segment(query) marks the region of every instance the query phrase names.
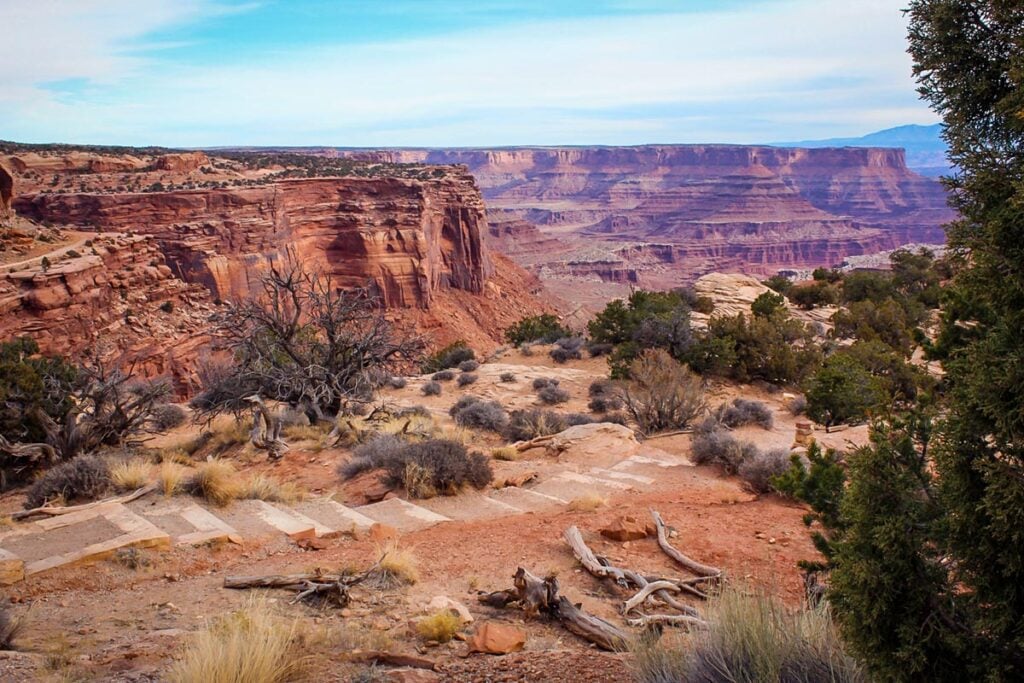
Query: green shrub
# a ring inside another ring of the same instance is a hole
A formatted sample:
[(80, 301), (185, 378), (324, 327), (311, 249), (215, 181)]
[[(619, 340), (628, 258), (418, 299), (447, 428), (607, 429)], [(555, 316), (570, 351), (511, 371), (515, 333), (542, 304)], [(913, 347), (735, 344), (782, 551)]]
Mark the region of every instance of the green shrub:
[(770, 291), (761, 293), (752, 303), (751, 308), (752, 312), (755, 316), (764, 317), (769, 317), (777, 312), (785, 309), (785, 298), (781, 295)]
[(571, 332), (561, 325), (557, 317), (548, 313), (539, 315), (523, 318), (505, 331), (505, 339), (510, 344), (517, 345), (534, 342), (547, 343), (553, 343), (560, 338), (569, 336)]
[(839, 293), (835, 286), (823, 281), (816, 281), (808, 284), (795, 285), (788, 290), (787, 295), (791, 302), (803, 309), (809, 310), (819, 306), (833, 305), (839, 302)]
[(792, 280), (784, 276), (777, 274), (764, 281), (763, 284), (778, 293), (786, 295), (793, 284)]
[(463, 362), (475, 359), (475, 352), (463, 341), (457, 341), (439, 350), (427, 357), (421, 367), (421, 372), (425, 374), (434, 373), (456, 367)]
[(887, 399), (882, 383), (850, 355), (839, 352), (827, 358), (820, 370), (807, 381), (804, 390), (807, 401), (807, 414), (814, 420), (827, 426), (866, 419), (871, 412), (885, 404)]

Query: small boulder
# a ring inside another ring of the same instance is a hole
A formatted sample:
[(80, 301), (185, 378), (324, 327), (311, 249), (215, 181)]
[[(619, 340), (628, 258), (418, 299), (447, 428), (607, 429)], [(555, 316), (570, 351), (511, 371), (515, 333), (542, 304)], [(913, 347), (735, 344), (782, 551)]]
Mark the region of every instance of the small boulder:
[(385, 680), (389, 683), (433, 683), (441, 680), (439, 674), (426, 669), (412, 668), (391, 669), (385, 673)]
[(614, 541), (623, 542), (637, 540), (656, 535), (656, 529), (652, 523), (641, 521), (629, 514), (618, 518), (604, 528), (600, 530), (600, 534), (604, 537)]
[(430, 613), (446, 610), (459, 617), (461, 624), (472, 623), (474, 619), (467, 607), (463, 604), (447, 596), (436, 596), (426, 605), (425, 612)]
[(490, 621), (482, 623), (468, 641), (469, 647), (469, 652), (478, 652), (501, 655), (522, 650), (526, 641), (526, 632), (522, 629), (509, 625)]

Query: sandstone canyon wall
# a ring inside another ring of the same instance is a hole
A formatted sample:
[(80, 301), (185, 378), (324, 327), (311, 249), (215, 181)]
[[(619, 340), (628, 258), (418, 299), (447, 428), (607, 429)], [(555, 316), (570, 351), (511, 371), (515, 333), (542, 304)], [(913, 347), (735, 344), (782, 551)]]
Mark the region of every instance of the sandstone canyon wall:
[(908, 170), (902, 150), (886, 148), (833, 148), (811, 149), (724, 145), (656, 145), (632, 147), (606, 147), (398, 150), (339, 150), (333, 153), (377, 161), (465, 164), (478, 180), (492, 217), (492, 243), (546, 280), (633, 283), (649, 286), (669, 286), (692, 280), (706, 272), (728, 269), (763, 275), (782, 269), (833, 265), (845, 257), (889, 249), (907, 243), (943, 243), (942, 225), (953, 217), (940, 183)]
[(210, 341), (206, 320), (213, 307), (205, 288), (187, 284), (173, 275), (154, 239), (146, 235), (98, 234), (47, 254), (44, 262), (42, 256), (6, 266), (0, 276), (0, 340), (26, 335), (34, 338), (45, 353), (65, 354), (77, 357), (97, 356), (104, 361), (134, 366), (137, 375), (144, 377), (164, 377), (172, 379), (178, 392), (185, 395), (193, 388), (195, 361)]
[(217, 299), (245, 298), (264, 271), (277, 262), (292, 261), (332, 275), (340, 286), (374, 285), (389, 307), (428, 308), (438, 292), (449, 288), (480, 294), (494, 269), (482, 239), (486, 224), (483, 202), (470, 174), (452, 171), (443, 178), (426, 181), (391, 178), (354, 178), (287, 180), (251, 188), (104, 194), (89, 193), (37, 194), (20, 198), (15, 204), (19, 214), (34, 220), (59, 223), (80, 228), (151, 234), (158, 240), (172, 269), (185, 281), (203, 283)]

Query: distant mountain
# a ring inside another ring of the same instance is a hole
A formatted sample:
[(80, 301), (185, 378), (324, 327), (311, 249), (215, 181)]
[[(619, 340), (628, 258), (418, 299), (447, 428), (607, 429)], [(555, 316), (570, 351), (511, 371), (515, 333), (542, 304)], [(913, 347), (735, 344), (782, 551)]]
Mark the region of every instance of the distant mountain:
[(952, 168), (946, 156), (946, 144), (941, 135), (941, 124), (935, 124), (930, 126), (914, 125), (899, 126), (857, 137), (778, 143), (770, 143), (776, 146), (785, 146), (818, 148), (823, 147), (897, 147), (905, 149), (907, 164), (911, 169), (923, 175), (935, 177), (952, 173)]

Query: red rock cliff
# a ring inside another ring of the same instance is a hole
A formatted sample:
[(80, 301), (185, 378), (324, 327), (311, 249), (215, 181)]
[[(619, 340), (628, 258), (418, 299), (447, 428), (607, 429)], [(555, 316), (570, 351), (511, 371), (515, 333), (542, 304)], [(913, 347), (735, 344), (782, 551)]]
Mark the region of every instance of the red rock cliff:
[(287, 180), (251, 188), (139, 193), (86, 194), (38, 194), (18, 199), (16, 208), (22, 216), (92, 229), (152, 234), (158, 239), (171, 267), (186, 281), (204, 283), (217, 298), (244, 297), (266, 269), (280, 260), (292, 260), (333, 275), (342, 287), (374, 283), (388, 306), (428, 308), (439, 291), (453, 289), (480, 294), (493, 268), (482, 240), (486, 225), (483, 201), (472, 177), (465, 170), (451, 169), (443, 177), (426, 180), (395, 178), (333, 178)]

